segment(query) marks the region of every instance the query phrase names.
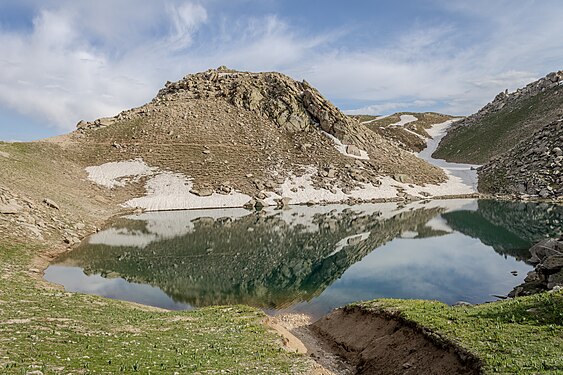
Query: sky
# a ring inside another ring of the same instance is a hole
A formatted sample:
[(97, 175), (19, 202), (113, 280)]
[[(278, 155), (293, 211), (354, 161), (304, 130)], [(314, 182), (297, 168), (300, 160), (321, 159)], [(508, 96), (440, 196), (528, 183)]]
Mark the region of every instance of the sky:
[(514, 90), (551, 72), (563, 69), (563, 2), (559, 0), (404, 0), (400, 1), (264, 0), (81, 0), (3, 0), (0, 4), (0, 139), (8, 141), (38, 139), (65, 133), (74, 129), (78, 121), (110, 116), (150, 101), (166, 81), (176, 81), (189, 74), (224, 65), (237, 70), (282, 72), (298, 80), (306, 79), (338, 107), (350, 114), (387, 114), (400, 111), (434, 111), (456, 115), (467, 115), (476, 111), (505, 89)]

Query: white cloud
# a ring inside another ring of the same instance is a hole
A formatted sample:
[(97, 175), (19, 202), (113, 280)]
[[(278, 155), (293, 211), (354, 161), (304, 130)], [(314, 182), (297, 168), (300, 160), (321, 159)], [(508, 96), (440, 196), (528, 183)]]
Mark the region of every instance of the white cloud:
[[(516, 8), (512, 2), (502, 1), (492, 3), (478, 0), (478, 5), (434, 0), (442, 10), (453, 15), (442, 24), (402, 25), (375, 45), (353, 46), (354, 30), (346, 25), (335, 25), (331, 34), (316, 32), (306, 25), (296, 25), (279, 15), (271, 14), (249, 16), (238, 13), (235, 18), (213, 10), (211, 2), (201, 3), (179, 0), (168, 0), (165, 6), (151, 0), (100, 0), (93, 2), (25, 0), (35, 5), (37, 13), (31, 30), (17, 32), (0, 29), (0, 104), (64, 130), (70, 130), (78, 120), (112, 115), (150, 100), (165, 81), (179, 79), (185, 74), (223, 65), (239, 69), (260, 71), (279, 70), (297, 79), (306, 79), (332, 100), (365, 103), (362, 108), (347, 107), (351, 113), (385, 113), (407, 109), (436, 110), (454, 114), (469, 114), (489, 101), (499, 92), (507, 88), (513, 90), (553, 70), (563, 68), (563, 43), (558, 36), (563, 34), (563, 7), (557, 2), (547, 0), (543, 2), (524, 1)], [(471, 19), (471, 29), (466, 29), (458, 15)]]
[(180, 5), (169, 5), (166, 7), (174, 27), (174, 33), (170, 41), (170, 47), (179, 50), (188, 47), (192, 42), (192, 35), (198, 28), (202, 24), (207, 21), (207, 10), (198, 4), (189, 3), (185, 3)]

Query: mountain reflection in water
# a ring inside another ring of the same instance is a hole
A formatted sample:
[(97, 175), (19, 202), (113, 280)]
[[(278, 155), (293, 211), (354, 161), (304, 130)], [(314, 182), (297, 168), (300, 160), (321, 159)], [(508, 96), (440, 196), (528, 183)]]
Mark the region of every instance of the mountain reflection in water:
[[(262, 308), (269, 312), (297, 311), (319, 316), (333, 308), (353, 301), (383, 297), (436, 299), (449, 303), (463, 300), (474, 303), (496, 299), (491, 294), (505, 294), (521, 281), (531, 267), (523, 262), (532, 242), (561, 230), (558, 224), (563, 218), (562, 207), (525, 203), (467, 200), (416, 202), (402, 207), (394, 203), (305, 207), (296, 206), (286, 210), (267, 209), (257, 212), (235, 209), (143, 213), (118, 219), (106, 229), (90, 237), (75, 250), (59, 259), (45, 271), (47, 280), (63, 284), (67, 290), (84, 292), (173, 309), (185, 309), (210, 305), (245, 304)], [(510, 271), (519, 271), (516, 278)]]

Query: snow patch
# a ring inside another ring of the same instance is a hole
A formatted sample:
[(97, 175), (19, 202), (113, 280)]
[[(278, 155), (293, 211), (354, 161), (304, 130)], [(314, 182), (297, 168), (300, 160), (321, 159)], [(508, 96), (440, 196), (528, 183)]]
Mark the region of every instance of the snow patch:
[(385, 118), (391, 116), (389, 115), (381, 115), (383, 116), (378, 116), (371, 120), (367, 120), (367, 121), (360, 122), (360, 124), (366, 125)]
[(88, 179), (99, 185), (109, 188), (120, 187), (124, 186), (128, 183), (138, 181), (140, 178), (152, 175), (159, 169), (150, 167), (141, 159), (136, 159), (134, 160), (115, 162), (111, 162), (98, 166), (87, 167)]
[(147, 192), (144, 197), (131, 199), (123, 204), (124, 207), (141, 208), (150, 211), (213, 208), (241, 207), (251, 200), (250, 196), (237, 192), (232, 192), (227, 195), (214, 193), (210, 196), (202, 197), (191, 193), (193, 185), (192, 179), (182, 174), (162, 171), (154, 167), (150, 167), (141, 159), (107, 163), (99, 166), (87, 167), (88, 179), (99, 185), (109, 188), (121, 187), (132, 182), (137, 182), (144, 177), (148, 178), (145, 184)]
[(188, 178), (182, 174), (169, 172), (163, 172), (149, 179), (146, 184), (147, 194), (143, 197), (131, 199), (124, 204), (124, 206), (134, 208), (139, 207), (151, 211), (193, 209), (210, 208), (218, 208), (241, 207), (252, 199), (250, 196), (236, 192), (232, 192), (226, 195), (214, 193), (210, 196), (202, 197), (191, 193), (193, 185), (192, 179)]
[(302, 176), (290, 175), (275, 192), (263, 192), (268, 195), (264, 202), (268, 205), (276, 205), (276, 200), (283, 197), (290, 198), (290, 204), (324, 203), (335, 203), (345, 201), (351, 198), (367, 201), (374, 199), (386, 199), (397, 198), (400, 190), (415, 197), (422, 198), (472, 194), (476, 192), (473, 186), (468, 185), (459, 177), (452, 175), (449, 170), (444, 170), (449, 179), (445, 182), (437, 185), (418, 185), (401, 183), (388, 176), (379, 178), (380, 184), (362, 183), (348, 194), (344, 193), (341, 188), (335, 187), (331, 190), (313, 187), (312, 177), (317, 174), (317, 168), (310, 166)]
[(307, 168), (306, 172), (301, 176), (290, 175), (277, 190), (277, 192), (265, 192), (268, 196), (265, 200), (266, 204), (271, 205), (275, 205), (277, 199), (284, 197), (290, 198), (290, 204), (299, 204), (329, 202), (341, 202), (351, 198), (365, 200), (369, 200), (379, 198), (395, 198), (397, 194), (397, 190), (389, 186), (374, 186), (373, 184), (363, 183), (357, 188), (353, 190), (348, 194), (344, 193), (340, 188), (335, 187), (331, 190), (321, 188), (317, 188), (313, 186), (312, 176), (317, 175), (317, 168), (312, 166)]
[(408, 124), (409, 123), (413, 122), (418, 121), (418, 118), (412, 115), (400, 115), (400, 121), (396, 123), (390, 124), (389, 127), (401, 127)]

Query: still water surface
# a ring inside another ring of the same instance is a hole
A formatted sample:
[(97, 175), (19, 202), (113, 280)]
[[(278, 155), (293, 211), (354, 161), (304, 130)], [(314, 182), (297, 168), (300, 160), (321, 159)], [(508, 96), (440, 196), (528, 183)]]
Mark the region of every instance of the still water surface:
[(562, 207), (543, 204), (504, 202), (485, 200), (444, 200), (400, 206), (394, 203), (308, 207), (298, 206), (285, 210), (268, 209), (258, 212), (236, 209), (144, 213), (120, 218), (105, 229), (87, 239), (75, 250), (58, 259), (46, 271), (46, 279), (64, 286), (66, 290), (93, 294), (171, 309), (188, 309), (211, 305), (240, 303), (262, 308), (268, 313), (301, 312), (318, 317), (337, 307), (351, 302), (383, 297), (435, 299), (450, 304), (460, 301), (479, 303), (497, 299), (492, 295), (505, 295), (522, 280), (532, 267), (524, 262), (528, 256), (527, 250), (534, 241), (561, 231)]

